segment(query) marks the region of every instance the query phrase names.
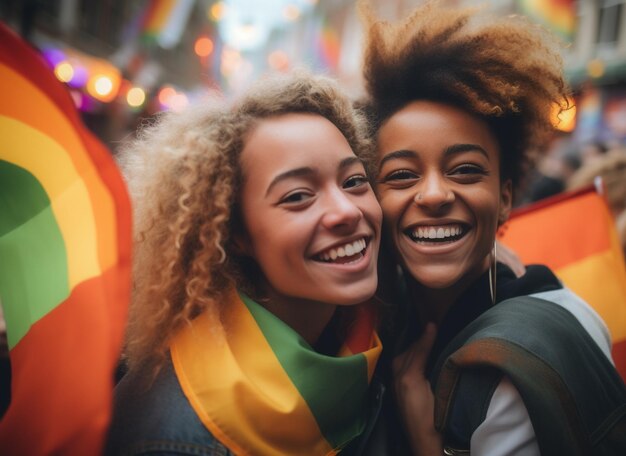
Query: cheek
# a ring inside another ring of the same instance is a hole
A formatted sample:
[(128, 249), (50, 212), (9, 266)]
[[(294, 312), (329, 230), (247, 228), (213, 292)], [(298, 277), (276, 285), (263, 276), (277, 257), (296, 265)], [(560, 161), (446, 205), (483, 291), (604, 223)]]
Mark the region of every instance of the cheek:
[(495, 191), (491, 189), (486, 189), (480, 192), (475, 195), (473, 206), (476, 214), (479, 219), (479, 223), (483, 225), (483, 230), (496, 231), (498, 224), (500, 202), (498, 197), (497, 188)]
[(370, 222), (380, 229), (383, 219), (383, 211), (379, 202), (374, 194), (370, 192), (370, 194), (366, 195), (364, 202), (359, 206), (361, 206), (361, 210), (366, 216)]
[(385, 225), (391, 225), (398, 222), (407, 204), (407, 199), (411, 199), (406, 194), (399, 192), (394, 192), (389, 191), (383, 192), (379, 195), (379, 202), (381, 207)]

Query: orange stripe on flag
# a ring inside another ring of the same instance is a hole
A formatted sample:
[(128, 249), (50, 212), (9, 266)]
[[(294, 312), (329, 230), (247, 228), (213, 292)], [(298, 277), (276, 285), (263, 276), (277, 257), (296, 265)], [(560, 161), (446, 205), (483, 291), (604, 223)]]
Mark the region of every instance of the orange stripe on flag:
[(545, 264), (554, 270), (610, 248), (610, 240), (607, 234), (607, 217), (610, 217), (607, 206), (602, 203), (601, 197), (594, 191), (587, 191), (565, 199), (559, 198), (525, 208), (512, 215), (510, 221), (503, 227), (504, 235), (502, 239), (505, 244), (513, 246), (524, 263), (540, 263)]
[[(114, 369), (117, 362), (119, 346), (111, 347), (111, 333), (118, 333), (119, 314), (105, 302), (105, 291), (110, 284), (120, 280), (119, 270), (111, 270), (101, 276), (86, 281), (74, 288), (69, 298), (32, 326), (28, 333), (11, 351), (12, 374), (11, 389), (11, 404), (1, 422), (0, 431), (0, 446), (3, 454), (19, 455), (72, 454), (78, 455), (99, 454), (110, 417)], [(33, 347), (39, 347), (39, 352), (33, 352)], [(119, 300), (125, 299), (124, 295), (118, 295)]]
[(622, 378), (626, 379), (626, 266), (613, 219), (606, 201), (592, 186), (582, 190), (547, 199), (515, 212), (499, 234), (500, 241), (514, 250), (525, 264), (539, 263), (549, 266), (559, 277), (565, 285), (588, 302), (600, 315), (607, 324), (613, 341), (613, 357)]

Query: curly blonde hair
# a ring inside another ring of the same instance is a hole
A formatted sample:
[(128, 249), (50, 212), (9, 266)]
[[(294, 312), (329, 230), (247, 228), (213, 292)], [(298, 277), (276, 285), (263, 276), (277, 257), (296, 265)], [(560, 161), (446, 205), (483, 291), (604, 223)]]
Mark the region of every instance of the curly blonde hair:
[(445, 9), (436, 1), (419, 6), (403, 20), (393, 24), (376, 18), (367, 0), (360, 0), (359, 8), (365, 28), (365, 50), (363, 71), (368, 95), (367, 109), (376, 131), (386, 119), (412, 101), (423, 99), (452, 105), (460, 108), (487, 122), (499, 143), (501, 156), (502, 177), (518, 184), (527, 150), (543, 147), (552, 130), (551, 113), (555, 105), (565, 110), (569, 107), (567, 99), (568, 91), (562, 75), (562, 62), (559, 52), (559, 44), (546, 31), (518, 16), (491, 18), (480, 18), (475, 9)]
[(254, 286), (231, 245), (231, 233), (242, 229), (237, 212), (237, 203), (242, 177), (239, 156), (252, 129), (262, 119), (289, 113), (313, 113), (327, 118), (341, 131), (357, 156), (366, 154), (371, 146), (366, 138), (364, 120), (352, 107), (350, 102), (330, 79), (312, 76), (303, 72), (296, 72), (292, 75), (269, 77), (252, 87), (248, 94), (232, 104), (215, 97), (183, 112), (165, 114), (153, 125), (144, 127), (137, 139), (121, 150), (119, 159), (134, 203), (135, 219), (134, 288), (127, 332), (125, 355), (131, 369), (137, 366), (151, 368), (155, 374), (166, 358), (169, 340), (176, 331), (201, 313), (208, 312), (212, 317), (217, 331), (221, 331), (220, 311), (232, 286), (249, 287)]

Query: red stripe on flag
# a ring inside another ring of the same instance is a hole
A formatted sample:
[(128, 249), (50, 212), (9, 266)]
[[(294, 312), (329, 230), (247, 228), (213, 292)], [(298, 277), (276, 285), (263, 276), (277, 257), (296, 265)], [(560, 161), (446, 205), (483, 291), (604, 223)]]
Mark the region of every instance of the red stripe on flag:
[(11, 403), (0, 424), (0, 446), (5, 454), (19, 455), (68, 454), (84, 455), (101, 453), (104, 436), (110, 418), (113, 380), (120, 347), (119, 322), (125, 311), (125, 296), (117, 295), (119, 305), (115, 306), (106, 297), (108, 287), (121, 283), (120, 270), (110, 270), (102, 276), (83, 282), (74, 289), (68, 299), (32, 326), (29, 332), (10, 352), (12, 368)]
[(614, 343), (612, 349), (612, 355), (617, 369), (623, 379), (626, 379), (626, 340), (622, 340)]

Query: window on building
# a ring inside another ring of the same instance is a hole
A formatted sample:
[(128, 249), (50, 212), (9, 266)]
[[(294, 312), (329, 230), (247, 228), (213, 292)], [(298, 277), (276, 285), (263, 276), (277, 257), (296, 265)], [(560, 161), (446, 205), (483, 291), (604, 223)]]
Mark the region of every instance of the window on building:
[(623, 0), (599, 0), (598, 30), (596, 42), (603, 46), (608, 46), (615, 45), (619, 39), (620, 27), (620, 21), (622, 13), (623, 4)]

